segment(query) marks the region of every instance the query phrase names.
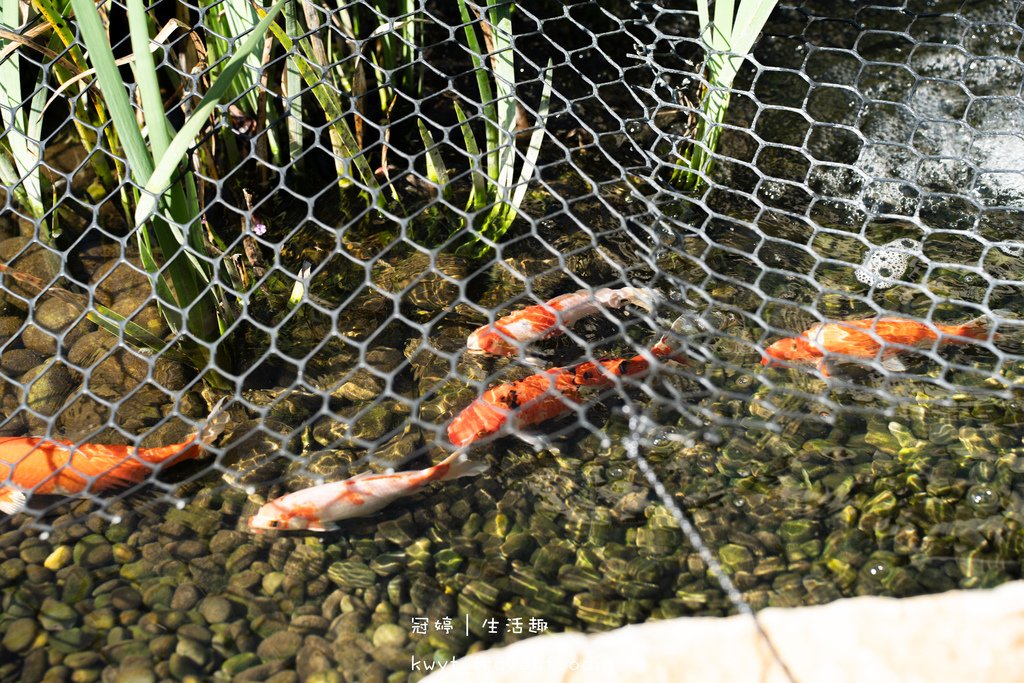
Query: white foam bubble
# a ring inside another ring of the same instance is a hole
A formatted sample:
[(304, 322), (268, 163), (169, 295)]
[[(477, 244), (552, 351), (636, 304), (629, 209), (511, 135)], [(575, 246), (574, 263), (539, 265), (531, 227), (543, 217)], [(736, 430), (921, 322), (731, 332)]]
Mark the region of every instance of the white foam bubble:
[(923, 257), (921, 242), (906, 238), (902, 238), (871, 249), (868, 253), (863, 264), (855, 270), (855, 276), (861, 282), (880, 289), (889, 288), (897, 284), (905, 273), (912, 257)]
[(1024, 255), (1024, 242), (1014, 241), (1006, 241), (997, 244), (997, 247), (1006, 254), (1015, 257), (1019, 257)]

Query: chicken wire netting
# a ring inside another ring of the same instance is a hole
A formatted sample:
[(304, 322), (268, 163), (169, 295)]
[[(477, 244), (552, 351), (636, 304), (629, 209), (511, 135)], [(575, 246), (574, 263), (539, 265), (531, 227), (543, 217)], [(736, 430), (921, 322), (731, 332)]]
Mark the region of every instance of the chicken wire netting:
[[(712, 167), (687, 190), (677, 176), (702, 117), (699, 101), (707, 86), (697, 10), (683, 3), (520, 3), (506, 24), (491, 25), (449, 3), (293, 4), (276, 20), (281, 34), (262, 39), (166, 181), (201, 207), (188, 218), (157, 208), (183, 231), (186, 246), (140, 237), (134, 211), (156, 190), (139, 177), (83, 52), (61, 41), (81, 30), (75, 18), (52, 25), (38, 9), (4, 9), (3, 55), (4, 293), (0, 318), (3, 434), (66, 440), (88, 459), (93, 443), (148, 448), (186, 442), (225, 397), (223, 428), (204, 456), (106, 485), (103, 469), (87, 471), (73, 502), (52, 487), (61, 466), (36, 462), (45, 445), (0, 458), (8, 489), (27, 493), (26, 508), (0, 522), (5, 625), (37, 617), (68, 632), (61, 654), (105, 646), (98, 668), (123, 665), (103, 623), (81, 616), (98, 605), (134, 629), (144, 612), (166, 630), (182, 582), (217, 602), (198, 618), (204, 625), (242, 621), (211, 651), (174, 664), (209, 675), (281, 630), (318, 637), (317, 667), (344, 666), (352, 681), (374, 670), (409, 671), (408, 656), (449, 660), (482, 643), (508, 642), (550, 629), (603, 629), (654, 618), (820, 603), (858, 594), (904, 595), (997, 584), (1020, 575), (1021, 410), (1024, 157), (1020, 4), (993, 2), (780, 3), (737, 75)], [(631, 359), (566, 395), (552, 420), (527, 419), (531, 398), (513, 400), (502, 430), (467, 445), (470, 458), (491, 464), (486, 474), (427, 489), (311, 543), (312, 534), (249, 534), (246, 522), (262, 504), (282, 494), (362, 472), (419, 469), (450, 455), (449, 424), (488, 389), (546, 371), (609, 358)], [(262, 14), (242, 2), (149, 7), (162, 102), (173, 130), (184, 126)], [(506, 357), (466, 352), (470, 333), (512, 312), (577, 290), (648, 288), (657, 305), (608, 307)], [(123, 4), (103, 8), (140, 130), (144, 101)], [(359, 647), (385, 624), (406, 627), (426, 616), (431, 628), (388, 640), (387, 659)], [(771, 355), (773, 343), (803, 335), (831, 357)], [(848, 332), (860, 322), (879, 349), (830, 341), (816, 324)], [(503, 236), (488, 232), (489, 221), (518, 194), (523, 205)], [(53, 468), (50, 479), (26, 487), (16, 472), (28, 465)], [(171, 273), (187, 260), (209, 279), (196, 285)], [(888, 317), (919, 336), (891, 339), (878, 321)], [(0, 664), (3, 676), (52, 661)], [(663, 339), (678, 355), (655, 358), (650, 350)], [(490, 151), (508, 166), (486, 179)], [(497, 115), (502, 130), (488, 141), (484, 120)]]

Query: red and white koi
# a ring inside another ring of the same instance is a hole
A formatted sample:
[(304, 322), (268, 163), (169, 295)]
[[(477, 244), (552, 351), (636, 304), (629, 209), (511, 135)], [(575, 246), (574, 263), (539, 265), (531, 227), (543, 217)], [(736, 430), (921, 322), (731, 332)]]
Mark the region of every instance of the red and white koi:
[(461, 477), (478, 475), (490, 467), (485, 463), (469, 461), (463, 451), (456, 451), (442, 462), (422, 470), (375, 474), (366, 472), (342, 481), (322, 484), (288, 494), (267, 503), (248, 521), (250, 531), (285, 530), (327, 531), (335, 527), (332, 523), (340, 520), (372, 515), (398, 499), (415, 493), (431, 482), (446, 481)]
[(906, 370), (897, 357), (907, 347), (928, 348), (934, 345), (965, 344), (973, 340), (986, 340), (989, 336), (990, 321), (983, 316), (959, 325), (930, 324), (908, 319), (885, 317), (815, 324), (798, 337), (786, 338), (775, 342), (766, 348), (760, 364), (768, 366), (792, 365), (813, 365), (826, 377), (830, 376), (827, 354), (836, 354), (838, 360), (868, 360), (879, 359), (884, 368), (894, 371)]
[(624, 287), (615, 289), (605, 288), (594, 290), (585, 289), (556, 297), (543, 304), (535, 305), (516, 311), (474, 331), (467, 340), (467, 347), (470, 352), (506, 356), (515, 356), (521, 347), (532, 342), (564, 334), (564, 328), (572, 325), (582, 318), (594, 315), (608, 308), (620, 308), (628, 304), (633, 304), (649, 312), (653, 312), (661, 298), (658, 292), (649, 288)]
[[(609, 388), (615, 385), (617, 377), (629, 376), (638, 377), (647, 373), (651, 366), (645, 355), (638, 355), (628, 358), (616, 358), (590, 361), (566, 368), (554, 368), (518, 381), (500, 384), (489, 389), (454, 418), (448, 429), (449, 440), (457, 446), (465, 446), (484, 438), (503, 432), (511, 432), (571, 413), (583, 402), (579, 392), (581, 387)], [(651, 354), (657, 358), (666, 360), (677, 359), (676, 350), (663, 340), (651, 348)]]
[(161, 468), (197, 457), (203, 452), (203, 446), (212, 443), (228, 425), (229, 415), (222, 409), (223, 399), (213, 410), (204, 428), (184, 442), (153, 448), (137, 448), (130, 445), (86, 443), (76, 446), (73, 442), (39, 437), (0, 437), (0, 511), (13, 515), (25, 508), (27, 494), (72, 496), (85, 492), (96, 492), (140, 483)]

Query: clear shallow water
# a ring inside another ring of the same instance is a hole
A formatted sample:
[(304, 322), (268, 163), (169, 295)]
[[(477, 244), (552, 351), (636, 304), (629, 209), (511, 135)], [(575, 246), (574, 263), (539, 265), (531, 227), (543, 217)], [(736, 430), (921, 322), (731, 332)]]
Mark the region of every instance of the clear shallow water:
[[(826, 18), (810, 4), (781, 10), (754, 55), (766, 70), (742, 76), (721, 150), (740, 161), (719, 163), (715, 188), (689, 206), (649, 192), (663, 183), (623, 183), (624, 167), (643, 172), (659, 128), (622, 126), (619, 120), (641, 115), (612, 68), (600, 69), (598, 95), (566, 107), (581, 124), (609, 137), (571, 152), (570, 163), (547, 162), (528, 208), (538, 224), (520, 230), (483, 273), (459, 258), (427, 260), (409, 245), (368, 238), (338, 246), (335, 230), (311, 223), (281, 258), (289, 268), (314, 253), (333, 264), (309, 288), (333, 315), (304, 307), (291, 317), (255, 309), (259, 322), (280, 327), (273, 354), (256, 360), (216, 470), (202, 462), (169, 475), (165, 507), (105, 499), (103, 516), (88, 503), (62, 504), (41, 520), (45, 540), (24, 516), (4, 523), (0, 546), (4, 678), (66, 680), (75, 668), (89, 681), (155, 669), (160, 679), (416, 681), (415, 661), (441, 661), (547, 630), (599, 630), (655, 618), (727, 614), (737, 609), (628, 453), (632, 442), (751, 608), (813, 604), (861, 594), (902, 596), (992, 585), (1020, 577), (1022, 442), (1018, 325), (1024, 264), (1005, 244), (1019, 239), (1020, 198), (1009, 84), (969, 75), (1013, 56), (1011, 41), (985, 23), (1011, 19), (994, 3), (972, 6), (956, 17), (868, 8)], [(688, 340), (694, 360), (603, 395), (579, 415), (533, 431), (530, 444), (508, 437), (476, 451), (493, 469), (478, 479), (435, 488), (326, 536), (251, 536), (241, 530), (258, 503), (220, 478), (226, 469), (263, 497), (362, 470), (367, 455), (377, 467), (440, 459), (444, 425), (484, 387), (534, 371), (508, 362), (461, 356), (467, 333), (486, 320), (479, 309), (505, 311), (579, 287), (649, 281), (670, 299), (657, 322), (629, 312), (580, 323), (574, 335), (539, 345), (555, 366), (653, 343), (680, 311), (699, 315), (708, 334)], [(811, 373), (759, 366), (762, 347), (825, 319), (855, 319), (881, 312), (956, 322), (984, 313), (1001, 322), (998, 342), (910, 356), (906, 375), (849, 366), (829, 385)], [(922, 242), (898, 286), (872, 290), (854, 274), (873, 247), (904, 237)], [(145, 405), (159, 405), (183, 383), (160, 374)], [(567, 100), (595, 90), (565, 73)], [(595, 33), (618, 24), (594, 12)], [(254, 329), (247, 341), (257, 349), (265, 342)]]

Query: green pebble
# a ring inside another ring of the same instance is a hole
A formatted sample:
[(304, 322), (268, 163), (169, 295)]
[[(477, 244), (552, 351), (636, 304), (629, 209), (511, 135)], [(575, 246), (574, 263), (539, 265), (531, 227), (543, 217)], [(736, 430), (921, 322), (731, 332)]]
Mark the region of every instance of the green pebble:
[(132, 528), (127, 523), (120, 523), (108, 526), (104, 533), (105, 538), (111, 543), (123, 543), (128, 539), (132, 532)]
[(38, 632), (38, 625), (33, 619), (27, 618), (21, 618), (9, 623), (2, 641), (3, 648), (9, 652), (20, 652), (27, 651), (35, 640)]
[(344, 679), (340, 672), (332, 670), (320, 671), (313, 674), (307, 678), (305, 683), (344, 683)]
[(719, 555), (722, 562), (726, 567), (732, 571), (749, 571), (753, 569), (754, 565), (754, 559), (750, 550), (743, 546), (736, 544), (725, 544), (719, 550)]
[(113, 562), (113, 552), (110, 542), (105, 538), (97, 534), (91, 534), (81, 539), (75, 546), (73, 550), (73, 563), (89, 569), (93, 569), (111, 566)]
[(88, 597), (93, 588), (93, 582), (90, 573), (82, 567), (72, 566), (65, 570), (63, 578), (64, 582), (64, 587), (62, 595), (63, 601), (69, 605), (73, 605)]
[(11, 558), (0, 564), (0, 579), (12, 582), (17, 580), (25, 573), (25, 562), (20, 558)]
[(262, 588), (265, 595), (272, 596), (279, 590), (286, 577), (283, 572), (271, 572), (263, 576), (262, 584)]
[(154, 576), (154, 569), (151, 563), (147, 560), (143, 559), (138, 561), (125, 564), (121, 567), (120, 572), (121, 577), (129, 581), (138, 582)]
[(155, 673), (150, 669), (133, 663), (132, 666), (121, 668), (114, 677), (114, 683), (156, 683)]
[(19, 556), (26, 564), (33, 565), (41, 565), (49, 556), (52, 551), (51, 547), (45, 542), (35, 539), (31, 539), (24, 542), (21, 547), (19, 552)]
[(435, 559), (435, 564), (439, 570), (448, 573), (455, 573), (464, 561), (463, 557), (453, 550), (449, 548), (445, 548), (437, 552)]
[(328, 577), (336, 584), (344, 588), (368, 588), (374, 586), (377, 581), (377, 575), (368, 567), (360, 562), (346, 561), (344, 562), (336, 562), (329, 567), (327, 571)]
[(93, 666), (98, 666), (104, 664), (100, 654), (95, 652), (77, 652), (66, 656), (63, 660), (64, 665), (74, 670), (87, 668)]
[(60, 545), (43, 561), (43, 566), (48, 569), (55, 572), (69, 565), (72, 559), (72, 549), (66, 545)]
[(779, 529), (779, 535), (783, 541), (789, 543), (794, 542), (798, 543), (814, 537), (817, 527), (815, 522), (808, 520), (786, 520), (781, 523)]
[(385, 623), (378, 627), (373, 636), (373, 645), (376, 647), (389, 647), (400, 648), (404, 646), (408, 640), (408, 633), (406, 629), (396, 624)]
[(220, 671), (230, 676), (233, 676), (260, 663), (260, 658), (254, 652), (244, 652), (233, 656), (224, 661)]
[(111, 604), (116, 610), (121, 611), (131, 610), (139, 608), (142, 604), (142, 597), (135, 589), (123, 586), (111, 592)]
[(225, 565), (225, 569), (230, 576), (243, 570), (248, 569), (258, 555), (260, 551), (259, 547), (254, 544), (244, 544), (235, 549), (229, 556)]
[(85, 615), (84, 620), (85, 625), (91, 629), (105, 632), (115, 627), (116, 622), (116, 615), (110, 608), (94, 609)]
[(66, 629), (53, 633), (50, 638), (51, 646), (59, 652), (67, 654), (81, 651), (86, 649), (95, 641), (96, 637), (83, 631), (80, 627)]
[(150, 650), (154, 657), (159, 661), (166, 660), (175, 649), (177, 642), (175, 636), (169, 634), (165, 634), (154, 637), (150, 642)]
[(142, 596), (143, 604), (150, 608), (168, 608), (174, 593), (174, 588), (170, 585), (163, 583), (157, 583), (144, 589)]
[[(180, 638), (175, 649), (176, 654), (181, 657), (186, 658), (200, 667), (207, 663), (209, 656), (209, 648), (201, 643), (189, 638)], [(176, 676), (180, 678), (183, 676)]]
[(51, 631), (59, 631), (70, 627), (77, 622), (79, 616), (75, 610), (69, 606), (53, 598), (45, 598), (40, 610), (39, 620), (44, 629)]

